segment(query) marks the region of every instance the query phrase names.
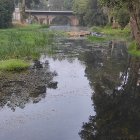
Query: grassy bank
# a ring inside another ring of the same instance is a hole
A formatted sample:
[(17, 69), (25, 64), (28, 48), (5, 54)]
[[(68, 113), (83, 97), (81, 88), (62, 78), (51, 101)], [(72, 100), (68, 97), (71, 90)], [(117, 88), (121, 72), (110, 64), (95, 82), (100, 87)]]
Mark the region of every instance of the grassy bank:
[[(44, 27), (37, 25), (35, 26), (26, 26), (21, 28), (3, 29), (0, 30), (0, 60), (7, 60), (14, 59), (14, 61), (10, 61), (10, 65), (11, 63), (15, 63), (17, 60), (18, 59), (27, 60), (31, 59), (35, 59), (39, 57), (40, 53), (44, 52), (50, 45), (53, 41), (53, 36), (55, 35), (51, 32), (44, 30)], [(7, 61), (0, 61), (0, 65), (4, 65), (4, 62), (6, 65)], [(0, 69), (3, 69), (2, 66)], [(7, 65), (3, 66), (6, 67)], [(14, 64), (13, 67), (15, 66)], [(9, 64), (9, 61), (8, 62)], [(21, 66), (22, 68), (22, 65)]]
[(18, 28), (12, 29), (0, 30), (0, 59), (5, 59), (27, 57), (32, 58), (36, 57), (47, 47), (51, 44), (53, 38), (53, 34), (50, 32), (42, 32), (44, 31), (40, 30), (40, 27), (36, 26), (38, 27), (30, 27)]
[(88, 37), (88, 41), (89, 40), (93, 42), (101, 42), (113, 40), (124, 41), (126, 41), (128, 46), (128, 52), (130, 55), (140, 57), (140, 50), (138, 50), (138, 47), (136, 42), (132, 40), (134, 39), (131, 38), (131, 32), (129, 27), (128, 29), (128, 27), (123, 30), (119, 29), (113, 29), (110, 27), (92, 27), (91, 31), (92, 30), (94, 32), (100, 33), (103, 34), (103, 37), (99, 37), (93, 36)]
[(93, 32), (95, 29), (95, 31), (100, 32), (106, 36), (106, 38), (110, 40), (110, 39), (121, 40), (128, 40), (130, 37), (130, 32), (131, 34), (130, 28), (126, 27), (126, 28), (123, 29), (125, 30), (118, 29), (120, 28), (116, 29), (113, 29), (113, 28), (109, 26), (108, 28), (108, 26), (103, 28), (99, 27), (94, 27), (92, 28)]
[(126, 41), (130, 39), (130, 29), (128, 28), (123, 29), (125, 30), (117, 29), (113, 29), (110, 27), (93, 27), (92, 26), (91, 31), (94, 32), (100, 33), (104, 36), (100, 37), (92, 36), (88, 37), (89, 40), (93, 42), (95, 41), (95, 42), (99, 41), (101, 42), (113, 40)]

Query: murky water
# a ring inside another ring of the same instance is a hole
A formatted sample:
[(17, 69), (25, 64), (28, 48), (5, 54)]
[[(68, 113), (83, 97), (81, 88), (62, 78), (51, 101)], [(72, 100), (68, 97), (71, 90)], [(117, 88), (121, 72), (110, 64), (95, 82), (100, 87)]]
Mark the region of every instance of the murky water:
[[(90, 43), (82, 39), (67, 39), (59, 38), (56, 42), (56, 53), (52, 55), (42, 54), (40, 60), (35, 62), (35, 65), (28, 71), (24, 73), (12, 74), (6, 74), (1, 77), (0, 92), (0, 140), (73, 140), (78, 140), (82, 139), (89, 140), (99, 138), (99, 140), (108, 140), (112, 137), (112, 133), (108, 134), (108, 128), (112, 128), (114, 133), (114, 136), (119, 133), (118, 129), (114, 129), (111, 126), (116, 123), (113, 123), (115, 119), (109, 120), (103, 118), (111, 118), (111, 115), (115, 109), (117, 109), (116, 105), (122, 103), (122, 101), (117, 101), (120, 96), (116, 98), (116, 91), (118, 92), (122, 90), (125, 81), (128, 80), (127, 73), (129, 61), (126, 49), (126, 44), (123, 42), (107, 42), (103, 44), (98, 44)], [(104, 136), (100, 135), (100, 132), (106, 132)], [(109, 134), (110, 138), (105, 136)], [(124, 132), (127, 128), (127, 125), (125, 127)], [(110, 101), (115, 101), (115, 104)], [(107, 125), (111, 123), (112, 121), (112, 125)], [(114, 106), (113, 110), (110, 109)]]
[(15, 140), (19, 139), (22, 140), (37, 140), (39, 139), (44, 140), (48, 139), (49, 140), (66, 140), (64, 139), (70, 140), (74, 139), (76, 140), (80, 139), (78, 133), (82, 125), (82, 121), (87, 121), (90, 114), (93, 114), (92, 110), (91, 93), (92, 92), (90, 88), (89, 83), (87, 79), (84, 75), (85, 66), (76, 59), (74, 59), (72, 63), (67, 60), (63, 60), (61, 61), (46, 57), (40, 59), (45, 62), (45, 60), (49, 61), (51, 71), (56, 71), (58, 75), (53, 79), (58, 82), (58, 89), (47, 89), (45, 97), (37, 104), (29, 103), (26, 104), (25, 108), (21, 109), (16, 107), (14, 112), (9, 108), (5, 105), (0, 112), (0, 140), (9, 140), (7, 139)]

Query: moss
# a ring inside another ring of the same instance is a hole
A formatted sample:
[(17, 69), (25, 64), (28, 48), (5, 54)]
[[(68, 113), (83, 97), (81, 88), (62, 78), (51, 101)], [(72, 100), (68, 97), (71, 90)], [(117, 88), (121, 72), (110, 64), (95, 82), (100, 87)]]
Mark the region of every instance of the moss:
[(30, 65), (29, 63), (23, 60), (17, 59), (8, 59), (10, 60), (6, 60), (0, 61), (0, 70), (3, 71), (19, 71), (27, 69)]

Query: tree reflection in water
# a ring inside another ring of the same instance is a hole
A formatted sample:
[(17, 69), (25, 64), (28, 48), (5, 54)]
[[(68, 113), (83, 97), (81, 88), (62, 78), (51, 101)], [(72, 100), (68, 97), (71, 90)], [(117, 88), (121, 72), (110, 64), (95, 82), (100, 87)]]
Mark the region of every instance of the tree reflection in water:
[[(104, 64), (103, 68), (97, 70), (97, 67), (93, 66), (95, 63), (93, 64), (86, 62), (86, 75), (88, 78), (92, 87), (94, 90), (94, 92), (92, 96), (93, 103), (96, 114), (95, 116), (91, 116), (89, 117), (89, 121), (88, 123), (84, 123), (82, 129), (79, 133), (81, 139), (86, 140), (138, 140), (140, 137), (140, 58), (131, 58), (128, 65), (125, 63), (119, 62), (121, 63), (116, 63), (113, 58), (113, 62), (110, 58), (105, 62), (104, 60)], [(124, 67), (128, 69), (123, 71)], [(121, 56), (120, 58), (120, 62), (122, 60)], [(119, 73), (121, 73), (120, 75), (119, 77)], [(121, 79), (121, 82), (120, 80), (117, 79)]]

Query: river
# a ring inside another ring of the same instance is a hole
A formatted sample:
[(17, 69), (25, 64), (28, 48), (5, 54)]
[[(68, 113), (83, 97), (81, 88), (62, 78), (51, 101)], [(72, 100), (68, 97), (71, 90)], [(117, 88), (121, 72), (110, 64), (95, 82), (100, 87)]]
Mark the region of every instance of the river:
[[(106, 42), (99, 44), (91, 43), (82, 38), (75, 39), (69, 38), (58, 38), (55, 44), (56, 53), (50, 55), (46, 54), (42, 54), (39, 60), (34, 63), (34, 67), (27, 72), (20, 74), (7, 74), (4, 76), (5, 80), (1, 78), (0, 103), (0, 140), (73, 140), (79, 140), (81, 139), (90, 140), (96, 137), (99, 130), (103, 131), (103, 125), (107, 126), (105, 122), (106, 121), (105, 117), (112, 117), (109, 114), (113, 114), (113, 110), (111, 108), (110, 97), (113, 101), (114, 94), (114, 90), (120, 91), (123, 87), (124, 78), (126, 79), (127, 75), (123, 75), (128, 67), (129, 58), (126, 49), (126, 43), (117, 41), (115, 42)], [(59, 27), (60, 31), (63, 29), (67, 31), (74, 30), (82, 30), (77, 28), (72, 29), (68, 27)], [(99, 129), (93, 129), (94, 123), (95, 121), (98, 125), (99, 120), (103, 120), (105, 123), (100, 122)], [(119, 132), (116, 128), (114, 136)], [(56, 27), (51, 27), (51, 29), (56, 30)], [(99, 137), (99, 140), (103, 140), (103, 137)], [(109, 138), (104, 137), (105, 140), (109, 140)], [(100, 116), (104, 116), (104, 120)], [(109, 112), (108, 114), (103, 111)], [(100, 119), (97, 119), (99, 115)], [(83, 30), (88, 30), (84, 28)], [(101, 124), (102, 130), (100, 127)]]

